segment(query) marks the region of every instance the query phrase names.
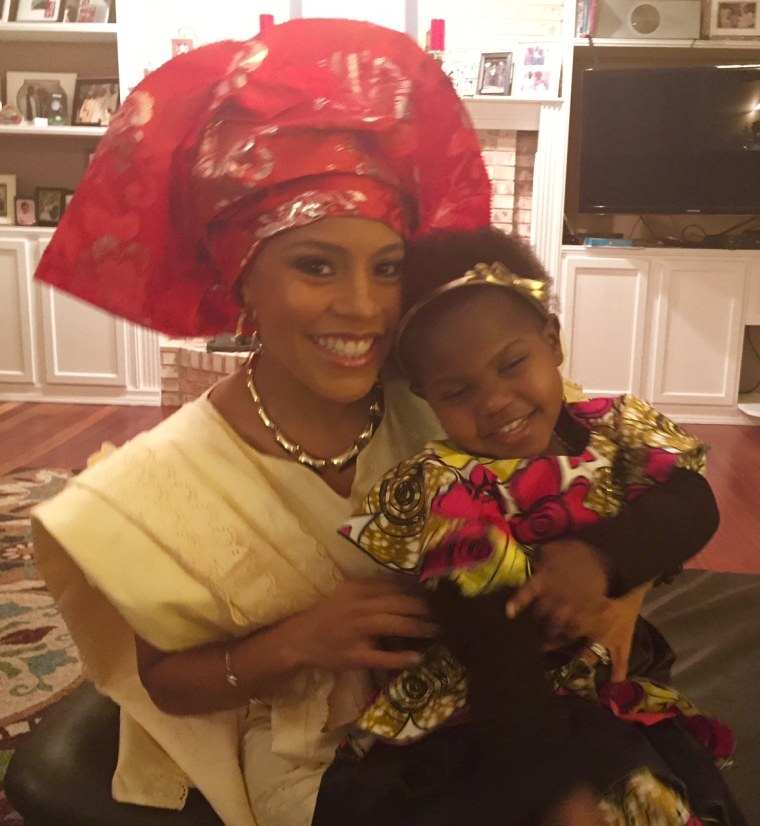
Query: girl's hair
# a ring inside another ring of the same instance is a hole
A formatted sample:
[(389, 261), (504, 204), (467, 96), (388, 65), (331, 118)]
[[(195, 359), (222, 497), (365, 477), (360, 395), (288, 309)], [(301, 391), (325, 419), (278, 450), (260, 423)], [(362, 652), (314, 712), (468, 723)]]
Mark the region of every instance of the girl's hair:
[(527, 242), (518, 236), (506, 234), (494, 226), (471, 230), (438, 230), (408, 244), (404, 260), (403, 299), (403, 312), (422, 301), (436, 289), (463, 276), (480, 263), (490, 265), (498, 261), (516, 276), (543, 282), (551, 293), (552, 279)]
[[(461, 289), (483, 288), (483, 284), (454, 285), (451, 290), (442, 292), (441, 288), (462, 278), (480, 263), (490, 268), (497, 262), (505, 267), (512, 276), (546, 284), (546, 293), (550, 295), (552, 280), (528, 243), (516, 235), (508, 235), (494, 226), (469, 230), (438, 230), (408, 244), (403, 265), (404, 277), (402, 281), (402, 315), (397, 334), (394, 351), (396, 364), (403, 374), (410, 376), (409, 332), (442, 307), (456, 301)], [(508, 291), (511, 298), (530, 312), (538, 323), (542, 324), (547, 320), (548, 307), (542, 307), (525, 295), (522, 289), (505, 285), (498, 288)]]

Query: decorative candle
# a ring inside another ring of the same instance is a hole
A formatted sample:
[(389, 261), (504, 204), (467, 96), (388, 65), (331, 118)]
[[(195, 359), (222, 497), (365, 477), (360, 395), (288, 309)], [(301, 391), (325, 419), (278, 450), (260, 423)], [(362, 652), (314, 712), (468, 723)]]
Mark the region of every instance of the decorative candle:
[(270, 14), (259, 14), (259, 28), (260, 32), (266, 31), (266, 30), (274, 25), (274, 15)]
[(437, 52), (443, 52), (445, 49), (445, 20), (441, 19), (432, 19), (430, 29), (430, 43), (429, 45), (430, 51)]

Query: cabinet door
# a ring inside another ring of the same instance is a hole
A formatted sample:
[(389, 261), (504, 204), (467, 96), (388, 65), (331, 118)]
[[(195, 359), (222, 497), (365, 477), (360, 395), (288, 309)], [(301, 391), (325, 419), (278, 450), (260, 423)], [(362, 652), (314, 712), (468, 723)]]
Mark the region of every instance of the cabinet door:
[(40, 285), (41, 328), (43, 332), (45, 360), (45, 383), (49, 385), (91, 385), (127, 387), (125, 322), (109, 314), (56, 289)]
[[(69, 385), (80, 386), (93, 385), (127, 388), (126, 322), (89, 304), (47, 285), (38, 284), (40, 325), (44, 346), (44, 380), (46, 385)], [(40, 242), (38, 252), (42, 254), (47, 242)]]
[(582, 385), (589, 395), (612, 395), (629, 392), (640, 395), (643, 374), (645, 331), (649, 268), (649, 260), (610, 255), (603, 253), (569, 253), (563, 257), (561, 306), (566, 343), (565, 374)]
[(747, 276), (747, 262), (710, 259), (683, 258), (664, 261), (659, 264), (657, 297), (652, 308), (652, 327), (653, 331), (650, 397), (654, 404), (693, 404), (727, 406), (736, 405), (743, 329), (742, 313)]
[(36, 382), (32, 308), (29, 278), (31, 255), (30, 244), (23, 239), (6, 238), (0, 240), (0, 331), (0, 383), (11, 384), (32, 385)]

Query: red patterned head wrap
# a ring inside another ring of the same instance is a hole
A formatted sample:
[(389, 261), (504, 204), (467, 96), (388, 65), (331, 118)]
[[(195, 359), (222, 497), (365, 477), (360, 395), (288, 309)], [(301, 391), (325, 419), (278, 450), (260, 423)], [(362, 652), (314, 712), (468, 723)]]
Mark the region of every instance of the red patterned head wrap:
[(477, 138), (460, 100), (437, 63), (405, 35), (363, 22), (303, 19), (273, 27), (248, 42), (227, 41), (208, 45), (173, 59), (144, 79), (127, 98), (112, 123), (40, 263), (36, 277), (129, 320), (177, 336), (210, 335), (233, 328), (239, 309), (234, 286), (263, 240), (283, 230), (330, 216), (357, 216), (382, 221), (408, 239), (434, 228), (474, 228), (490, 223), (490, 189)]

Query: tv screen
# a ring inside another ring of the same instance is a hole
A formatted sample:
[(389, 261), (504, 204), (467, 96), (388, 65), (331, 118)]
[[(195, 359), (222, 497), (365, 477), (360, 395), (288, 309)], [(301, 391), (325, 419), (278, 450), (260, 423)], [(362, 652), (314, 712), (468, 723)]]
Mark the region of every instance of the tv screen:
[(579, 211), (602, 213), (707, 213), (760, 214), (760, 65), (745, 66), (604, 70), (587, 69), (582, 76), (579, 197)]

